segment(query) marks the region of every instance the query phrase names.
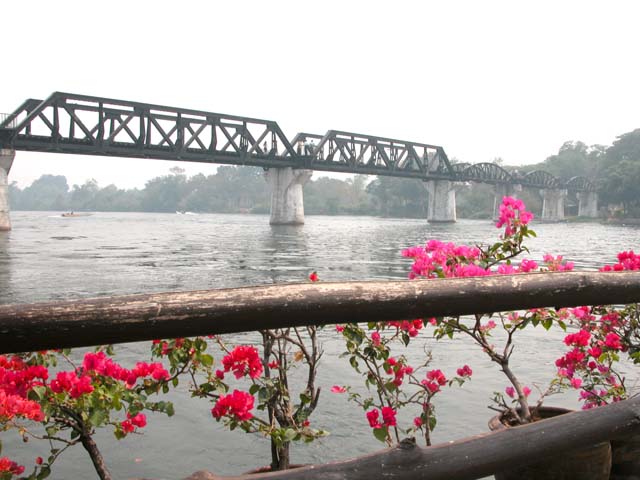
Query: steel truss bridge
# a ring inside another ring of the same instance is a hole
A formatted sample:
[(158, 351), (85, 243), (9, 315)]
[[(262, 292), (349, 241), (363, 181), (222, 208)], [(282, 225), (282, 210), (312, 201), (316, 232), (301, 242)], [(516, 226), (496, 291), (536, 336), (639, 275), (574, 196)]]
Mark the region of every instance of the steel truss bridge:
[(521, 175), (506, 170), (494, 163), (451, 163), (442, 147), (433, 145), (333, 130), (324, 134), (298, 133), (290, 142), (275, 121), (266, 120), (134, 102), (57, 92), (44, 100), (28, 99), (11, 114), (0, 116), (0, 148), (42, 152), (144, 158), (180, 161), (256, 166), (266, 168), (282, 168), (286, 167), (357, 174), (380, 175), (435, 180), (500, 184), (519, 184), (526, 187), (546, 189), (565, 189), (571, 191), (595, 191), (595, 186), (586, 177), (575, 177), (566, 181), (540, 170)]

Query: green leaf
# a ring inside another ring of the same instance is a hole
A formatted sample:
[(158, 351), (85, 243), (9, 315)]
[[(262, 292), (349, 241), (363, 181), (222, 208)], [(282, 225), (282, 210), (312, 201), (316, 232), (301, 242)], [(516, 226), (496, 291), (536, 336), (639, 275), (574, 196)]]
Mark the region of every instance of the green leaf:
[(285, 433), (284, 434), (284, 440), (287, 442), (293, 441), (297, 436), (298, 434), (296, 430), (292, 429), (286, 429)]
[(351, 356), (349, 361), (350, 361), (351, 366), (357, 371), (359, 371), (358, 364), (357, 360), (355, 356)]
[(46, 387), (42, 386), (33, 386), (32, 389), (35, 392), (39, 399), (41, 399), (45, 398), (46, 392)]
[(200, 360), (203, 365), (208, 367), (213, 365), (213, 358), (211, 355), (207, 354), (203, 354), (201, 355), (200, 356)]
[(381, 428), (377, 428), (373, 429), (373, 434), (375, 438), (382, 442), (386, 442), (388, 435), (388, 427), (383, 427)]
[(306, 404), (311, 402), (311, 396), (306, 393), (308, 392), (303, 392), (299, 394), (300, 401), (304, 404)]
[(249, 392), (251, 395), (255, 395), (260, 389), (260, 385), (256, 384), (252, 384), (250, 388), (249, 387)]
[(40, 470), (36, 477), (37, 480), (41, 480), (46, 478), (50, 475), (51, 471), (49, 467), (50, 466), (42, 466)]
[(434, 414), (429, 417), (429, 430), (432, 431), (434, 430), (437, 424), (437, 420)]
[(549, 330), (551, 327), (553, 323), (553, 320), (550, 318), (545, 318), (541, 323), (545, 330)]
[(108, 413), (101, 409), (95, 409), (90, 415), (89, 419), (89, 423), (94, 426), (101, 426), (105, 421), (108, 417)]

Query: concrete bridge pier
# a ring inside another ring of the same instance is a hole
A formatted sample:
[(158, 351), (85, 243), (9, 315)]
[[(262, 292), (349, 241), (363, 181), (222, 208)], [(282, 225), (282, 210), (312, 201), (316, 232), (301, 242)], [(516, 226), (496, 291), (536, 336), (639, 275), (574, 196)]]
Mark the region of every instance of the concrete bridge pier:
[(11, 230), (8, 182), (8, 175), (12, 165), (15, 155), (15, 151), (8, 149), (0, 149), (0, 231), (7, 231)]
[(578, 205), (578, 216), (582, 217), (597, 218), (598, 216), (598, 197), (597, 192), (589, 191), (582, 192), (578, 192), (577, 195), (579, 204)]
[(456, 202), (454, 182), (446, 180), (431, 180), (426, 182), (426, 186), (428, 193), (427, 221), (431, 223), (449, 223), (456, 222)]
[(271, 188), (271, 208), (270, 225), (300, 225), (304, 223), (303, 185), (312, 177), (312, 170), (294, 169), (290, 167), (284, 168), (270, 168), (265, 171), (265, 178)]
[(519, 193), (522, 191), (522, 185), (516, 184), (497, 183), (494, 188), (495, 194), (494, 198), (493, 217), (494, 222), (498, 220), (500, 211), (500, 206), (504, 197), (509, 196), (517, 199)]
[(564, 208), (565, 198), (567, 195), (567, 190), (561, 189), (544, 189), (540, 192), (543, 199), (543, 203), (541, 219), (543, 221), (552, 222), (556, 222), (564, 220)]

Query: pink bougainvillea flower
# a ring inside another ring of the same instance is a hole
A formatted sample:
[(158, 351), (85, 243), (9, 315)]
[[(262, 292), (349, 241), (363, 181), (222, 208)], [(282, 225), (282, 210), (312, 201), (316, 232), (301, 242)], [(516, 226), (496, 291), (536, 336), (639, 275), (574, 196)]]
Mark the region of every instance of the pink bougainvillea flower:
[(225, 372), (233, 371), (234, 374), (237, 379), (241, 378), (246, 375), (253, 379), (259, 377), (263, 372), (263, 365), (259, 357), (258, 351), (255, 347), (249, 346), (243, 346), (241, 345), (236, 347), (227, 355), (223, 358), (222, 362)]
[(387, 406), (383, 406), (381, 410), (384, 425), (387, 426), (395, 426), (397, 425), (396, 420), (396, 415), (397, 411), (392, 408)]
[(313, 271), (309, 276), (309, 280), (312, 282), (316, 282), (319, 281), (319, 276), (318, 278), (317, 272)]
[(588, 346), (591, 336), (590, 332), (583, 330), (581, 330), (576, 333), (567, 335), (564, 339), (564, 343), (568, 346)]
[(224, 416), (231, 416), (240, 421), (250, 420), (254, 415), (249, 411), (254, 407), (254, 397), (247, 392), (235, 390), (230, 394), (220, 396), (212, 410), (211, 409), (212, 416), (218, 420)]
[[(377, 429), (385, 427), (396, 426), (396, 410), (390, 407), (386, 406), (381, 409), (382, 410), (374, 409), (366, 412), (366, 416), (369, 423), (372, 428)], [(382, 424), (380, 421), (380, 416), (382, 416)]]
[(81, 396), (92, 392), (94, 388), (91, 384), (91, 378), (85, 375), (78, 377), (75, 372), (58, 372), (55, 379), (50, 383), (51, 390), (55, 393), (60, 393), (65, 392), (69, 394), (71, 398), (78, 398)]
[(380, 346), (381, 342), (381, 337), (379, 332), (376, 331), (371, 334), (371, 338), (372, 342), (375, 346)]
[[(11, 460), (7, 457), (0, 457), (0, 473), (6, 472), (15, 475), (21, 475), (24, 471), (26, 467), (19, 465), (15, 462)], [(6, 478), (3, 475), (2, 478)]]
[(614, 334), (613, 332), (606, 335), (604, 343), (607, 347), (613, 350), (620, 350), (623, 348), (620, 337), (615, 333)]
[(515, 388), (511, 386), (509, 386), (505, 388), (505, 393), (511, 398), (515, 398), (516, 395)]
[(570, 381), (572, 387), (577, 389), (581, 387), (582, 383), (582, 379), (578, 378), (572, 378)]
[(379, 421), (379, 412), (376, 408), (367, 412), (366, 413), (366, 417), (371, 427), (375, 429), (382, 428), (382, 424)]
[(18, 395), (6, 394), (5, 391), (0, 389), (0, 419), (4, 422), (12, 419), (16, 417), (22, 417), (36, 421), (40, 421), (44, 419), (44, 415), (39, 404), (34, 401), (26, 399)]
[(597, 359), (602, 355), (602, 349), (598, 347), (595, 346), (587, 350), (587, 353), (594, 358)]
[(331, 392), (334, 393), (344, 393), (348, 390), (346, 388), (342, 386), (334, 385), (333, 387), (332, 385)]
[(457, 375), (461, 377), (471, 377), (472, 373), (473, 373), (471, 368), (467, 365), (465, 365), (462, 367), (457, 369)]
[(143, 413), (139, 413), (134, 416), (131, 416), (131, 414), (127, 413), (127, 419), (135, 426), (139, 428), (141, 428), (145, 427), (147, 423), (146, 418), (146, 417)]
[(134, 432), (135, 428), (131, 421), (132, 420), (126, 420), (122, 421), (120, 425), (124, 433), (129, 433)]

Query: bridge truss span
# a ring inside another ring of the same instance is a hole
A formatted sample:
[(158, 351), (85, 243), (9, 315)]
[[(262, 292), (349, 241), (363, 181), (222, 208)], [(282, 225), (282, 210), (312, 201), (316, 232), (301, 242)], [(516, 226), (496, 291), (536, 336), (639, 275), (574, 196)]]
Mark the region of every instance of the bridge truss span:
[(571, 191), (594, 191), (596, 187), (587, 179), (579, 176), (564, 182), (543, 171), (534, 171), (523, 176), (508, 171), (495, 163), (452, 164), (441, 146), (330, 129), (326, 134), (298, 133), (290, 142), (275, 121), (98, 97), (56, 92), (44, 100), (28, 99), (11, 114), (0, 116), (0, 149), (127, 157), (257, 166), (265, 168), (287, 168), (415, 178), (427, 181), (473, 181), (494, 184), (516, 184), (536, 188), (565, 188)]
[[(305, 134), (298, 134), (292, 143), (304, 141), (303, 145), (298, 144), (298, 152), (305, 156), (304, 163), (306, 168), (317, 170), (340, 171), (352, 173), (373, 174), (406, 177), (441, 179), (450, 179), (455, 176), (452, 166), (442, 147), (432, 145), (342, 131), (330, 130), (324, 136)], [(310, 143), (309, 139), (318, 143)]]
[(13, 149), (64, 153), (149, 158), (198, 162), (239, 164), (263, 166), (294, 166), (294, 162), (280, 153), (293, 153), (293, 148), (276, 122), (251, 118), (102, 98), (56, 92), (44, 101), (30, 99), (10, 115), (0, 128), (11, 120), (14, 127), (9, 138), (4, 139)]

